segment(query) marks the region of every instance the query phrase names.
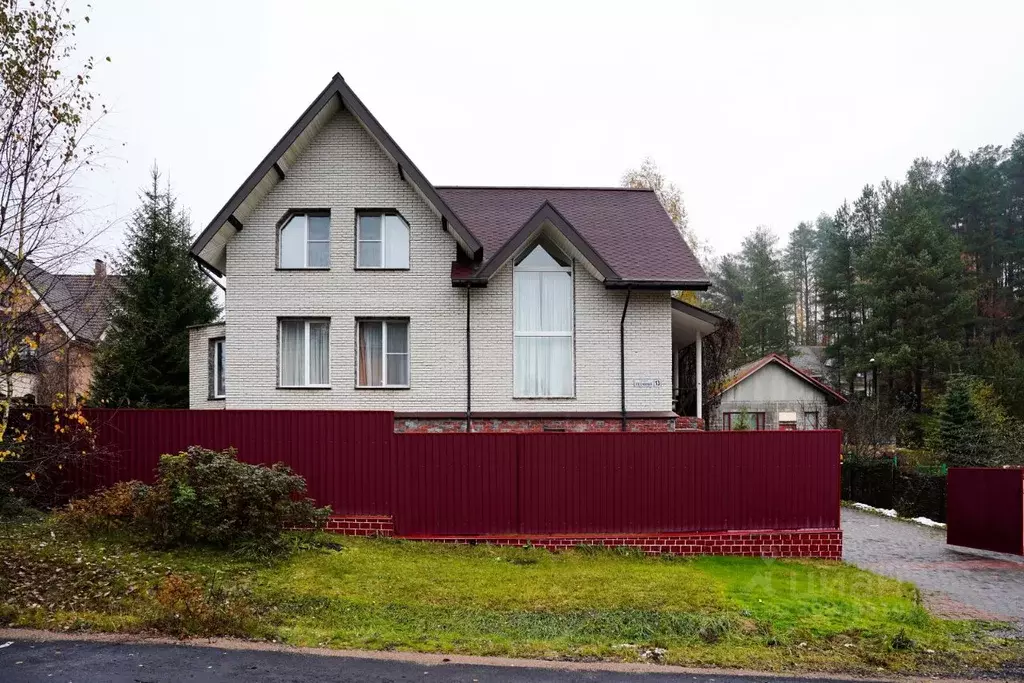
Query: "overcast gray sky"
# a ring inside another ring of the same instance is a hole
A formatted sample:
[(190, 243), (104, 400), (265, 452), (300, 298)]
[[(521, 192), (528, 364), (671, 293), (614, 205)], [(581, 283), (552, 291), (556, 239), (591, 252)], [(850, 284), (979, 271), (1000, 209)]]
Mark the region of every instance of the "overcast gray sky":
[[(113, 111), (101, 124), (107, 153), (103, 167), (82, 181), (97, 221), (126, 218), (154, 160), (166, 173), (199, 232), (336, 71), (340, 73), (429, 179), (436, 184), (617, 185), (623, 171), (650, 155), (682, 190), (693, 228), (720, 254), (737, 249), (745, 233), (763, 223), (783, 237), (797, 224), (856, 196), (863, 184), (902, 175), (913, 158), (1009, 142), (1024, 129), (1024, 54), (1021, 50), (1024, 2), (787, 2), (558, 2), (384, 2), (310, 2), (93, 0), (92, 22), (80, 31), (81, 50), (113, 60), (97, 67), (96, 90)], [(105, 242), (114, 249), (120, 233), (114, 229)]]

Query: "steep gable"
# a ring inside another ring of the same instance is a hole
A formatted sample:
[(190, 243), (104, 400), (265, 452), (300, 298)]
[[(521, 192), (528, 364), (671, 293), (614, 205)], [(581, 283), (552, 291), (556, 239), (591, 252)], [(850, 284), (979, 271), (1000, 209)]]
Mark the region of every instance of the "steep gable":
[(415, 188), (439, 218), (441, 229), (449, 231), (465, 252), (477, 259), (481, 249), (479, 243), (415, 165), (348, 86), (339, 73), (334, 78), (257, 166), (196, 240), (191, 249), (193, 256), (216, 275), (226, 275), (226, 245), (232, 235), (243, 230), (247, 219), (276, 185), (287, 178), (289, 170), (303, 154), (317, 134), (339, 111), (345, 110), (353, 116), (392, 162), (397, 174)]

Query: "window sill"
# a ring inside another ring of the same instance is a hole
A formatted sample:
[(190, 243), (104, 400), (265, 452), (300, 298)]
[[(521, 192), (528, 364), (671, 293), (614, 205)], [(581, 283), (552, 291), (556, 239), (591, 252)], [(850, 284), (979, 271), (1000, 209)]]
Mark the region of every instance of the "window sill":
[(226, 400), (226, 396), (210, 396), (206, 399), (209, 401), (222, 401)]
[(278, 385), (275, 389), (282, 390), (331, 390), (333, 386), (329, 385), (317, 385), (295, 386), (290, 386)]
[(411, 385), (397, 386), (399, 385), (383, 386), (367, 386), (355, 385), (355, 390), (395, 390), (402, 391), (411, 389)]
[(565, 400), (575, 400), (577, 396), (573, 395), (568, 396), (513, 396), (513, 401), (525, 401), (548, 400), (564, 401)]
[(360, 271), (408, 271), (412, 269), (409, 267), (383, 267), (361, 266), (356, 265), (353, 270)]
[(283, 272), (293, 272), (312, 271), (316, 272), (321, 271), (329, 271), (331, 267), (276, 267), (274, 271)]

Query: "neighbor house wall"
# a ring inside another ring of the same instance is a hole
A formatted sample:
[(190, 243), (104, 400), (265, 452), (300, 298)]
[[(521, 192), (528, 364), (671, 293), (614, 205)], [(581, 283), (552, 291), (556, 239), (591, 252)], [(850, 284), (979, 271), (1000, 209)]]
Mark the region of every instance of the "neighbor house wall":
[[(466, 289), (451, 287), (450, 269), (457, 252), (454, 240), (442, 230), (439, 218), (350, 113), (342, 111), (325, 126), (279, 184), (265, 198), (227, 245), (228, 286), (225, 298), (227, 377), (226, 408), (314, 408), (387, 409), (406, 414), (465, 411), (466, 403)], [(504, 268), (486, 288), (472, 290), (473, 411), (546, 412), (619, 411), (619, 324), (625, 293), (607, 290), (578, 261), (575, 267), (576, 397), (571, 399), (513, 399), (512, 268)], [(671, 411), (671, 309), (668, 293), (634, 292), (626, 322), (628, 411)], [(356, 389), (356, 320), (363, 317), (403, 317), (409, 319), (410, 389)], [(278, 389), (277, 320), (281, 317), (330, 317), (330, 388)], [(395, 208), (410, 226), (410, 269), (390, 271), (355, 270), (356, 210), (362, 208)], [(290, 208), (329, 208), (331, 213), (330, 269), (314, 271), (277, 270), (277, 223)], [(193, 358), (192, 405), (206, 408), (206, 350)], [(634, 379), (652, 381), (633, 386)]]
[(797, 428), (804, 428), (803, 412), (817, 412), (820, 429), (826, 426), (828, 404), (824, 393), (776, 363), (769, 363), (733, 387), (723, 392), (721, 400), (712, 417), (712, 429), (720, 429), (724, 427), (723, 413), (753, 412), (765, 412), (765, 429), (778, 429), (778, 412), (797, 412)]
[[(224, 409), (226, 404), (225, 399), (214, 399), (210, 397), (210, 340), (225, 337), (225, 323), (215, 323), (213, 324), (193, 327), (189, 329), (189, 407), (193, 409)], [(230, 387), (231, 378), (228, 370), (226, 374), (226, 387)], [(225, 353), (225, 367), (230, 368), (231, 361)]]

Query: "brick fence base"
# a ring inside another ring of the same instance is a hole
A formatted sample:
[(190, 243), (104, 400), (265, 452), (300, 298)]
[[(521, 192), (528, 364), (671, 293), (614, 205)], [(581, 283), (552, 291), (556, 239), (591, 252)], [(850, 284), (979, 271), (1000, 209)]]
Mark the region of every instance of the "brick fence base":
[[(400, 537), (410, 540), (466, 545), (487, 544), (506, 546), (533, 546), (555, 551), (581, 546), (630, 547), (651, 555), (667, 554), (680, 555), (727, 555), (765, 557), (806, 557), (838, 560), (842, 558), (842, 531), (837, 529), (800, 529), (794, 530), (732, 531), (693, 533), (613, 534), (441, 536), (414, 536)], [(329, 519), (324, 530), (345, 535), (390, 537), (394, 535), (394, 526), (391, 516), (336, 516)]]
[(389, 537), (393, 536), (394, 530), (393, 518), (389, 516), (330, 516), (324, 528), (325, 531), (346, 535), (359, 536), (382, 536)]
[[(622, 432), (621, 418), (563, 417), (529, 417), (511, 418), (475, 417), (472, 421), (472, 432), (477, 433), (525, 433), (548, 432)], [(466, 431), (466, 418), (423, 418), (398, 416), (395, 420), (395, 433), (458, 433)], [(627, 432), (663, 432), (704, 430), (704, 420), (694, 417), (647, 417), (643, 418), (628, 418)]]

